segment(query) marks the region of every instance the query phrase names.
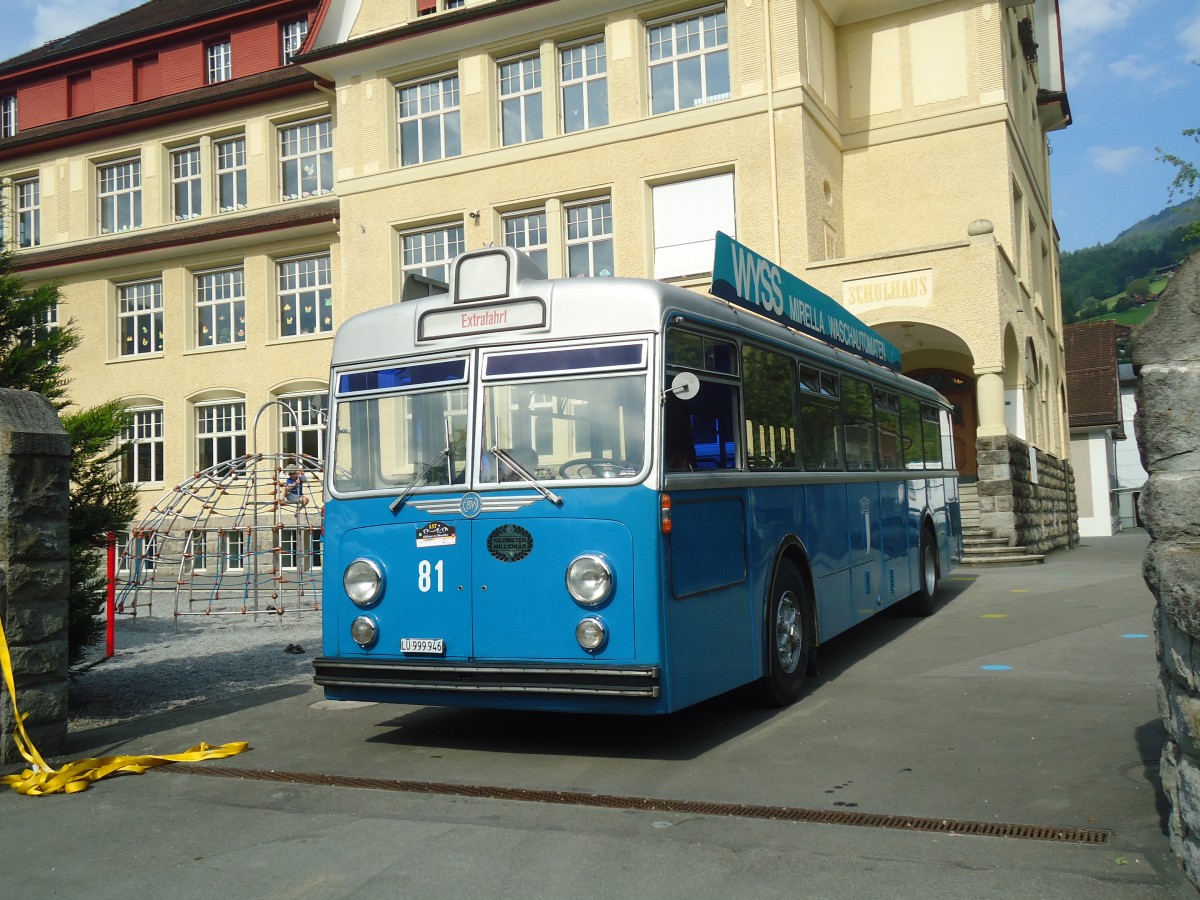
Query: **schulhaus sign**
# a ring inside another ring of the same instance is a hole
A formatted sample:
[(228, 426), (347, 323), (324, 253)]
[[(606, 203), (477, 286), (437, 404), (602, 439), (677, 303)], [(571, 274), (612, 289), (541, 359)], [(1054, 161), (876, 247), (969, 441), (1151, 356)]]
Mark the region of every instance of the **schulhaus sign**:
[(711, 293), (720, 298), (775, 320), (821, 340), (899, 371), (901, 363), (900, 351), (830, 297), (726, 235), (717, 231)]

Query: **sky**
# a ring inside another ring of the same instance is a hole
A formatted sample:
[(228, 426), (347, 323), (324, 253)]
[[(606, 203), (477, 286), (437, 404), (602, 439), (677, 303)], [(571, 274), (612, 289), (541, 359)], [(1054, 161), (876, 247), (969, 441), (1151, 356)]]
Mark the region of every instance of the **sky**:
[[(1074, 124), (1050, 135), (1053, 208), (1063, 252), (1108, 242), (1126, 228), (1173, 203), (1168, 189), (1176, 170), (1158, 158), (1160, 150), (1200, 163), (1200, 144), (1181, 133), (1200, 124), (1200, 0), (1059, 0), (1067, 93)], [(0, 0), (0, 6), (6, 13), (0, 35), (0, 61), (140, 4), (141, 0)]]

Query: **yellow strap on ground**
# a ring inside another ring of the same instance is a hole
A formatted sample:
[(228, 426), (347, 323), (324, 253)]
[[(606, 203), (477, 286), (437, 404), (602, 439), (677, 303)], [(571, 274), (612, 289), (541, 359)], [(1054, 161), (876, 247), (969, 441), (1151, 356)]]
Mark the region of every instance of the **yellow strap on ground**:
[(68, 763), (56, 770), (48, 765), (31, 740), (24, 726), (25, 717), (18, 709), (13, 670), (3, 625), (0, 620), (0, 666), (12, 705), (16, 727), (13, 739), (18, 751), (31, 766), (20, 774), (0, 777), (0, 782), (25, 795), (36, 796), (58, 793), (70, 794), (86, 790), (91, 783), (115, 774), (141, 774), (151, 768), (170, 763), (225, 758), (243, 752), (249, 748), (248, 742), (231, 742), (215, 748), (203, 742), (183, 753), (168, 755), (119, 756), (83, 759)]

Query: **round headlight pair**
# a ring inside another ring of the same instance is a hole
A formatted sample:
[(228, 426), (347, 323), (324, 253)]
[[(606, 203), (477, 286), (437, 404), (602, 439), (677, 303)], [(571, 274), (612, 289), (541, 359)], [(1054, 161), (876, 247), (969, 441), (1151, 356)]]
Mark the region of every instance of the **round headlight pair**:
[(567, 590), (576, 602), (587, 607), (594, 607), (608, 599), (613, 589), (614, 579), (612, 568), (604, 557), (593, 554), (584, 554), (574, 559), (567, 567), (565, 578)]
[(347, 595), (355, 605), (365, 608), (377, 602), (383, 593), (383, 574), (378, 565), (366, 558), (357, 558), (346, 567), (343, 577), (343, 585)]

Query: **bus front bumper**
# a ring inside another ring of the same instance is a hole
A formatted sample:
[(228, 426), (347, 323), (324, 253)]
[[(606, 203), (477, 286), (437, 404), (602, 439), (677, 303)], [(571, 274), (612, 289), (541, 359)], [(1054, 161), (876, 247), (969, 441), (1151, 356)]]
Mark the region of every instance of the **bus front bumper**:
[(614, 666), (532, 665), (509, 663), (485, 663), (413, 662), (402, 660), (350, 660), (320, 657), (314, 660), (315, 683), (322, 686), (340, 688), (372, 688), (463, 692), (609, 696), (656, 698), (660, 696), (660, 674), (658, 666)]

